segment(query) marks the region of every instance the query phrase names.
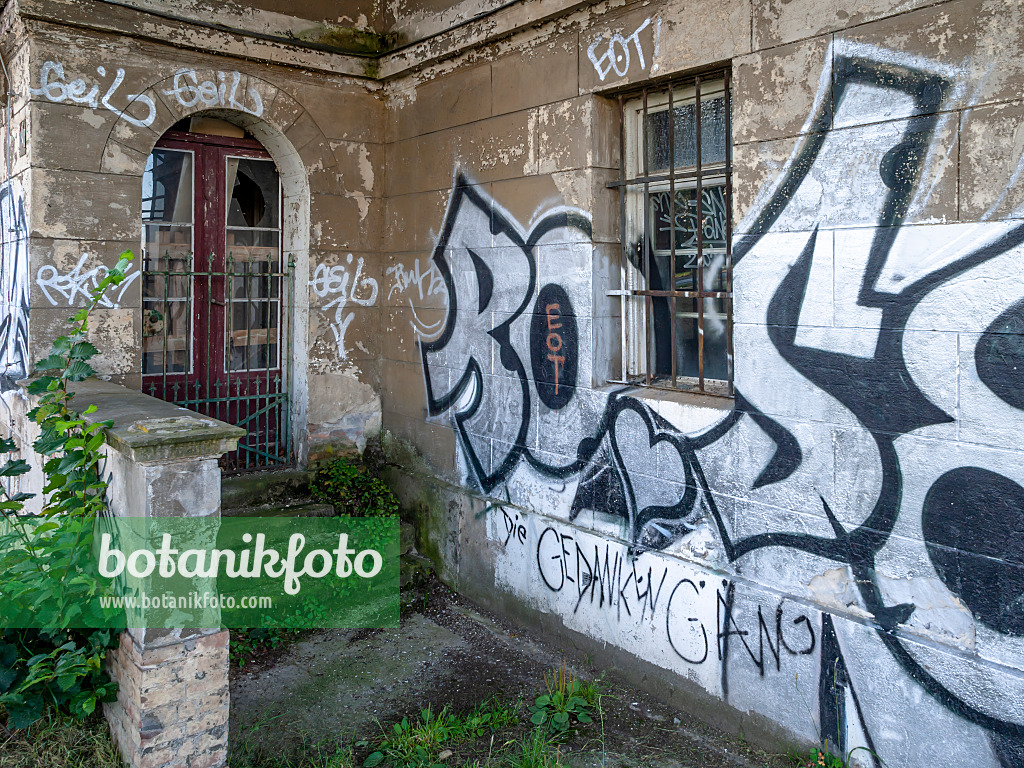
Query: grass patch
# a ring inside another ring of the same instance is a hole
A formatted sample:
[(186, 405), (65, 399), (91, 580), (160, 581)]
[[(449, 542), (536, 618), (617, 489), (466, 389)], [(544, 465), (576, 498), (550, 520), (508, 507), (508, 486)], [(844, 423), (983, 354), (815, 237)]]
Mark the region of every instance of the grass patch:
[(562, 768), (564, 764), (561, 753), (561, 739), (542, 728), (536, 728), (528, 738), (513, 742), (509, 746), (504, 756), (504, 761), (508, 768)]
[(564, 755), (570, 750), (569, 742), (580, 730), (588, 727), (601, 717), (601, 698), (597, 683), (583, 681), (573, 675), (564, 664), (545, 675), (545, 691), (536, 697), (528, 712), (521, 699), (512, 704), (493, 698), (482, 703), (466, 714), (456, 714), (446, 706), (436, 713), (429, 706), (416, 717), (405, 717), (391, 727), (378, 742), (363, 741), (355, 743), (357, 748), (370, 751), (361, 764), (362, 768), (442, 768), (447, 765), (463, 768), (561, 768), (565, 765)]
[(298, 746), (287, 754), (283, 754), (277, 746), (267, 746), (255, 737), (267, 722), (260, 722), (244, 735), (232, 735), (229, 741), (228, 764), (230, 768), (355, 768), (356, 764), (351, 746), (342, 741), (330, 742), (313, 740), (304, 734), (300, 734)]
[(26, 730), (8, 731), (0, 728), (0, 768), (123, 768), (123, 764), (111, 739), (107, 725), (101, 715), (97, 714), (84, 721), (50, 711)]
[[(362, 763), (365, 768), (373, 768), (380, 765), (408, 768), (429, 768), (450, 757), (453, 751), (448, 747), (487, 736), (519, 722), (519, 701), (510, 706), (495, 698), (484, 702), (465, 715), (456, 715), (446, 706), (436, 715), (429, 706), (411, 721), (407, 716), (393, 725), (391, 730)], [(368, 746), (369, 742), (361, 742), (356, 745)]]

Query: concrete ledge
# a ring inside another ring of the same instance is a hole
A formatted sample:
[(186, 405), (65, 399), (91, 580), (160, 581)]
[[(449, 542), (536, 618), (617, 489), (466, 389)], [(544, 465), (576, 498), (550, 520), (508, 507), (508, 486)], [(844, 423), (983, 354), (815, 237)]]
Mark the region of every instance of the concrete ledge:
[(73, 385), (75, 407), (83, 411), (88, 405), (95, 405), (98, 409), (84, 418), (91, 423), (113, 420), (113, 425), (105, 430), (109, 445), (136, 463), (144, 463), (219, 455), (236, 449), (238, 440), (246, 435), (244, 429), (194, 412), (111, 382), (91, 378)]

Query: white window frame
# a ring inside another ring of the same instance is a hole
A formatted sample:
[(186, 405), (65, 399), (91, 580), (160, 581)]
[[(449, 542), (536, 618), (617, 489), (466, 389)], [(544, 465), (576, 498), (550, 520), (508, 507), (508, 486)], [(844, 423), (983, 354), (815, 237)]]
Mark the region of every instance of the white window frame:
[[(621, 383), (639, 384), (672, 388), (673, 384), (648, 376), (648, 357), (654, 319), (647, 305), (649, 298), (636, 292), (647, 290), (644, 272), (626, 257), (626, 249), (639, 242), (648, 234), (644, 225), (651, 194), (669, 192), (674, 183), (668, 180), (669, 168), (644, 170), (644, 113), (648, 115), (669, 110), (669, 89), (667, 85), (656, 90), (649, 90), (642, 96), (623, 101), (621, 134), (623, 167), (621, 180), (623, 249), (620, 261), (620, 290), (609, 291), (607, 295), (620, 297), (621, 337)], [(726, 161), (701, 167), (701, 187), (724, 186), (727, 227), (724, 247), (701, 247), (705, 266), (710, 266), (716, 258), (725, 262), (724, 269), (731, 270), (731, 178), (731, 135), (727, 135)], [(710, 298), (697, 299), (704, 302), (704, 319), (727, 324), (729, 380), (705, 378), (702, 386), (696, 377), (677, 375), (673, 388), (697, 390), (710, 394), (732, 395), (731, 315), (731, 275), (725, 274), (724, 312), (715, 311)], [(727, 114), (731, 104), (727, 74), (700, 80), (700, 100), (725, 98)], [(696, 101), (697, 85), (692, 81), (687, 84), (672, 85), (672, 108)], [(697, 188), (694, 166), (673, 169), (675, 191)], [(676, 257), (689, 251), (696, 255), (697, 249), (676, 246)], [(652, 179), (645, 184), (630, 181), (643, 178)], [(651, 255), (671, 252), (651, 250)], [(711, 289), (705, 276), (705, 291)], [(696, 310), (688, 316), (697, 317)]]

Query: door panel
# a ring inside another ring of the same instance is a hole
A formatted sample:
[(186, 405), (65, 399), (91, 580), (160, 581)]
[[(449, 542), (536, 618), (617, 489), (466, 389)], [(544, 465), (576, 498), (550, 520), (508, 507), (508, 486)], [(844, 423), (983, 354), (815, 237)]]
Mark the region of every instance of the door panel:
[(279, 175), (273, 162), (256, 142), (183, 134), (168, 134), (150, 156), (143, 182), (143, 392), (247, 429), (239, 448), (222, 459), (224, 470), (234, 472), (286, 465), (291, 461), (286, 367), (290, 335), (285, 319), (291, 292), (291, 268), (282, 262), (280, 221), (281, 199)]

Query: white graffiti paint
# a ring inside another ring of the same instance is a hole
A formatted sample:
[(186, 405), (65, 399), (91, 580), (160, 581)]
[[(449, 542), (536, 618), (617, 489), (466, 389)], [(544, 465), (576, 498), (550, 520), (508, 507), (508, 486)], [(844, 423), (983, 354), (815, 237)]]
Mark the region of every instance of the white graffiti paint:
[[(96, 82), (91, 83), (82, 77), (67, 82), (63, 63), (46, 60), (40, 69), (40, 86), (30, 88), (31, 95), (42, 95), (49, 101), (57, 103), (69, 102), (84, 105), (96, 110), (101, 106), (132, 124), (142, 127), (152, 125), (156, 116), (156, 107), (152, 98), (144, 94), (127, 94), (119, 107), (113, 102), (125, 79), (125, 71), (122, 67), (115, 70), (112, 80), (106, 86)], [(96, 68), (96, 74), (103, 78), (108, 78), (107, 68), (101, 65)]]
[[(152, 125), (156, 116), (156, 106), (153, 98), (145, 94), (129, 93), (121, 97), (117, 94), (125, 81), (125, 70), (119, 66), (110, 77), (106, 65), (97, 66), (95, 72), (103, 82), (90, 81), (82, 77), (68, 81), (63, 62), (47, 61), (41, 66), (38, 86), (29, 88), (32, 95), (43, 96), (51, 102), (81, 104), (93, 109), (104, 108), (136, 126), (145, 127)], [(217, 71), (214, 79), (200, 81), (195, 69), (181, 68), (174, 73), (171, 88), (162, 91), (163, 95), (172, 96), (184, 107), (224, 107), (238, 110), (260, 117), (264, 109), (260, 93), (251, 85), (246, 88), (247, 99), (239, 91), (243, 75), (237, 71)]]
[(629, 71), (634, 54), (641, 70), (645, 72), (650, 61), (652, 75), (659, 69), (656, 60), (660, 45), (661, 20), (657, 19), (654, 24), (652, 50), (647, 58), (639, 35), (651, 25), (652, 19), (648, 18), (628, 36), (617, 33), (611, 34), (605, 43), (605, 37), (598, 35), (588, 47), (587, 54), (601, 81), (605, 80), (613, 70), (618, 77), (624, 77)]
[[(90, 259), (90, 255), (83, 252), (74, 268), (63, 275), (54, 265), (44, 265), (37, 271), (36, 282), (46, 299), (54, 306), (62, 304), (73, 306), (78, 297), (87, 302), (91, 298), (90, 294), (108, 273), (108, 269), (102, 264), (88, 270), (84, 269), (86, 261)], [(112, 291), (108, 291), (101, 300), (99, 305), (108, 308), (119, 308), (121, 300), (129, 288), (139, 277), (140, 273), (134, 266), (130, 266), (123, 282)]]
[(229, 72), (217, 71), (216, 82), (212, 80), (200, 81), (194, 69), (183, 68), (175, 72), (172, 88), (163, 91), (164, 95), (174, 96), (182, 106), (189, 108), (201, 105), (208, 107), (226, 107), (249, 113), (258, 117), (263, 114), (263, 104), (259, 92), (252, 86), (247, 87), (248, 103), (239, 101), (239, 87), (242, 76), (238, 71)]
[(367, 307), (373, 306), (377, 302), (379, 287), (375, 278), (363, 274), (364, 260), (362, 256), (355, 260), (354, 271), (350, 273), (349, 269), (353, 266), (353, 253), (347, 255), (345, 264), (332, 266), (322, 263), (318, 265), (309, 284), (319, 298), (330, 298), (331, 300), (323, 305), (323, 309), (334, 309), (333, 320), (330, 325), (339, 358), (344, 361), (348, 355), (345, 340), (346, 331), (355, 317), (352, 311), (346, 311), (350, 302), (358, 306)]
[(444, 306), (447, 307), (447, 294), (442, 276), (433, 261), (425, 271), (421, 269), (420, 259), (416, 257), (412, 268), (406, 268), (404, 264), (397, 263), (386, 270), (386, 274), (392, 276), (393, 281), (387, 297), (390, 302), (396, 293), (404, 294), (414, 287), (416, 288), (416, 295), (407, 297), (408, 305), (413, 316), (410, 324), (417, 335), (421, 337), (429, 337), (436, 333), (444, 321), (444, 317), (431, 324), (424, 323), (416, 312), (416, 301), (423, 302), (431, 297), (442, 296), (444, 300)]
[(13, 180), (0, 184), (0, 391), (13, 388), (13, 383), (29, 374), (29, 291), (28, 234), (24, 203), (24, 197), (20, 184)]

